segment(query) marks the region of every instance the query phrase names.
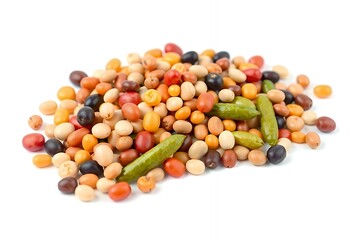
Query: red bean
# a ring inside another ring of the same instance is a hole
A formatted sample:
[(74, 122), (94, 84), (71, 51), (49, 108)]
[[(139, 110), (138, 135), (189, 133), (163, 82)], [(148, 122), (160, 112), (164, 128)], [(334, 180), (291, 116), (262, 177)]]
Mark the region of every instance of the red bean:
[(167, 43), (165, 46), (165, 51), (166, 53), (170, 52), (174, 52), (180, 55), (180, 57), (183, 53), (182, 49), (177, 45), (173, 43)]
[(128, 102), (124, 104), (123, 105), (121, 110), (123, 115), (126, 119), (131, 121), (134, 122), (141, 118), (140, 117), (141, 115), (140, 110), (136, 104), (129, 102)]
[(150, 132), (146, 131), (140, 131), (136, 136), (134, 143), (135, 149), (140, 153), (144, 153), (149, 150), (154, 146), (154, 138), (152, 134)]
[(139, 94), (140, 93), (134, 92), (126, 92), (124, 93), (120, 93), (120, 96), (118, 100), (118, 103), (120, 107), (123, 107), (124, 104), (130, 102), (131, 102), (137, 105), (141, 102), (141, 98)]
[(229, 149), (230, 150), (225, 150), (222, 156), (221, 161), (223, 166), (227, 168), (233, 168), (236, 164), (237, 160), (237, 156), (235, 152), (233, 150)]
[(246, 82), (250, 83), (259, 81), (260, 79), (261, 81), (262, 74), (260, 70), (255, 68), (248, 68), (250, 69), (246, 69), (242, 72), (247, 76)]
[(212, 94), (207, 92), (205, 93), (201, 93), (196, 103), (196, 106), (198, 110), (204, 113), (211, 111), (214, 105), (214, 98)]
[(331, 118), (330, 117), (322, 116), (317, 119), (316, 124), (317, 128), (322, 132), (327, 133), (329, 133), (335, 130), (336, 126), (336, 125), (335, 121)]
[(122, 166), (124, 166), (136, 159), (138, 156), (139, 158), (139, 152), (137, 150), (133, 149), (127, 149), (129, 150), (122, 151), (120, 154), (120, 156), (119, 161)]
[(22, 142), (23, 147), (29, 151), (34, 152), (38, 151), (43, 149), (45, 143), (45, 139), (43, 135), (38, 133), (30, 133), (32, 134), (28, 134), (23, 137)]

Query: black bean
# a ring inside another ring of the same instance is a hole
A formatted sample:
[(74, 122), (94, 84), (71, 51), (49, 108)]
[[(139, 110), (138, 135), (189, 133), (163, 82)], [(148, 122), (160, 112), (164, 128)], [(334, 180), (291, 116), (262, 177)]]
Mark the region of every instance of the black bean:
[(80, 125), (85, 126), (89, 125), (93, 123), (95, 119), (95, 115), (94, 111), (91, 107), (85, 106), (78, 111), (77, 116), (77, 120)]
[(69, 194), (74, 193), (76, 188), (78, 185), (77, 179), (73, 177), (68, 177), (61, 179), (58, 183), (58, 188), (62, 193)]
[(209, 73), (205, 78), (205, 82), (208, 88), (215, 91), (220, 91), (222, 89), (223, 85), (223, 80), (221, 75), (217, 73)]
[(277, 145), (270, 147), (267, 152), (267, 157), (269, 161), (270, 162), (274, 164), (278, 164), (282, 162), (286, 157), (286, 151), (285, 147), (284, 147), (280, 145)]
[(190, 51), (185, 53), (181, 56), (181, 62), (184, 63), (190, 63), (194, 65), (198, 60), (198, 54), (194, 51)]
[(62, 143), (59, 140), (55, 139), (48, 139), (45, 143), (44, 148), (46, 153), (50, 155), (50, 156), (54, 156), (57, 153), (62, 152), (64, 151), (64, 147)]
[(99, 111), (99, 108), (102, 103), (104, 103), (103, 97), (101, 95), (97, 94), (93, 94), (93, 95), (88, 96), (84, 103), (84, 106), (88, 106), (92, 108), (95, 111)]
[(281, 129), (285, 127), (286, 123), (286, 121), (284, 117), (280, 116), (276, 116), (276, 120), (278, 125), (278, 128)]
[(221, 157), (219, 153), (215, 150), (210, 149), (205, 156), (204, 160), (205, 166), (211, 169), (214, 169), (221, 164)]
[(273, 83), (277, 83), (279, 81), (280, 77), (278, 73), (274, 71), (266, 71), (262, 72), (262, 75), (261, 80), (269, 80), (273, 82)]
[(222, 58), (226, 58), (230, 59), (230, 56), (228, 52), (226, 51), (222, 51), (218, 52), (214, 55), (213, 60), (215, 62), (220, 59)]
[(102, 166), (101, 166), (96, 162), (98, 161), (92, 160), (87, 160), (80, 165), (79, 169), (81, 173), (82, 174), (86, 174), (90, 173), (94, 174), (98, 176), (103, 176), (103, 170)]
[(189, 149), (192, 144), (192, 137), (190, 135), (186, 135), (186, 137), (183, 143), (179, 149), (178, 151), (187, 152), (188, 152)]
[(294, 97), (291, 92), (290, 92), (286, 90), (281, 90), (284, 92), (285, 96), (284, 102), (287, 104), (290, 104), (294, 102)]

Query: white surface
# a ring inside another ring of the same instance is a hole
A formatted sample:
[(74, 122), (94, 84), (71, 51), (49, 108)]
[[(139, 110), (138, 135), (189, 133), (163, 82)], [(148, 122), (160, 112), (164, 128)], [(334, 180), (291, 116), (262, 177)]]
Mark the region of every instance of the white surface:
[[(32, 238), (37, 239), (256, 239), (350, 239), (351, 198), (350, 193), (349, 118), (344, 115), (349, 112), (350, 87), (350, 45), (349, 24), (351, 20), (346, 1), (231, 1), (101, 1), (56, 1), (0, 1), (0, 16), (1, 118), (1, 170), (0, 239)], [(31, 162), (32, 155), (21, 147), (21, 138), (32, 130), (27, 126), (27, 118), (32, 114), (39, 113), (38, 106), (42, 101), (55, 98), (57, 89), (63, 85), (70, 85), (68, 78), (70, 71), (80, 69), (90, 74), (96, 69), (102, 68), (111, 57), (121, 58), (126, 64), (125, 57), (130, 51), (142, 53), (151, 48), (164, 46), (166, 42), (174, 42), (180, 45), (184, 51), (195, 50), (200, 52), (206, 48), (229, 51), (233, 55), (242, 55), (248, 58), (255, 54), (262, 54), (269, 65), (282, 64), (288, 67), (292, 74), (291, 81), (300, 72), (310, 76), (313, 85), (306, 91), (312, 94), (312, 87), (318, 83), (331, 84), (334, 92), (331, 98), (324, 100), (315, 99), (313, 109), (320, 115), (332, 116), (337, 121), (337, 130), (331, 134), (321, 134), (322, 144), (319, 150), (311, 150), (306, 146), (294, 146), (285, 162), (279, 166), (254, 167), (247, 163), (238, 163), (234, 169), (220, 169), (199, 177), (189, 176), (177, 180), (169, 179), (159, 184), (155, 193), (144, 195), (135, 190), (132, 197), (125, 202), (115, 203), (102, 194), (93, 203), (82, 203), (73, 196), (65, 196), (59, 193), (55, 185), (59, 179), (54, 169), (36, 169)]]

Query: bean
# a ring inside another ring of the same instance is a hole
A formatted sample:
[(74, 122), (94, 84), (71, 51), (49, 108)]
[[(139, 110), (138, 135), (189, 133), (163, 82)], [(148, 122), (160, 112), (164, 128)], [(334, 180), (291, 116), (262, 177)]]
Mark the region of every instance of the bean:
[(160, 123), (160, 117), (157, 113), (153, 112), (149, 112), (145, 114), (143, 120), (143, 128), (147, 131), (151, 132), (155, 132), (159, 129)]
[(303, 108), (299, 105), (295, 104), (288, 104), (287, 107), (289, 110), (289, 116), (298, 116), (298, 117), (302, 116), (303, 112), (304, 112)]
[(189, 149), (188, 154), (191, 159), (200, 159), (207, 153), (208, 149), (208, 144), (207, 146), (206, 142), (199, 140), (194, 142)]
[(272, 89), (267, 92), (267, 96), (272, 103), (279, 103), (283, 102), (285, 98), (285, 94), (280, 90), (276, 89)]
[(205, 171), (205, 165), (201, 160), (195, 159), (190, 159), (190, 160), (186, 162), (186, 168), (188, 172), (194, 175), (202, 175)]
[(244, 57), (242, 56), (237, 56), (232, 59), (232, 63), (237, 67), (239, 67), (241, 64), (246, 62)]
[(76, 94), (74, 88), (73, 88), (70, 86), (64, 86), (60, 88), (57, 93), (57, 96), (60, 101), (67, 99), (75, 100), (76, 98)]
[(194, 98), (196, 91), (195, 93), (195, 88), (193, 84), (190, 82), (184, 82), (181, 84), (180, 91), (180, 95), (181, 99), (185, 101), (190, 100), (193, 98)]
[(137, 186), (140, 191), (144, 193), (147, 193), (153, 191), (156, 186), (156, 181), (152, 178), (150, 178), (146, 176), (142, 176), (138, 178), (137, 182)]
[[(294, 99), (294, 97), (292, 93), (290, 91), (286, 90), (281, 90), (283, 91), (285, 95), (285, 99), (284, 100), (285, 104), (289, 104), (293, 103)], [(279, 89), (278, 87), (277, 89)]]
[(248, 155), (248, 159), (253, 165), (257, 166), (261, 166), (265, 164), (267, 160), (267, 159), (264, 153), (260, 150), (254, 149), (255, 150), (251, 150)]
[(178, 133), (186, 134), (190, 133), (192, 129), (192, 125), (188, 121), (182, 120), (176, 120), (173, 125), (173, 130)]
[(237, 156), (237, 160), (246, 160), (248, 159), (248, 155), (250, 151), (248, 148), (243, 146), (238, 145), (233, 148), (233, 149)]
[(270, 162), (274, 164), (278, 164), (282, 162), (285, 158), (286, 156), (286, 151), (285, 147), (284, 147), (280, 145), (276, 145), (271, 147), (270, 147), (267, 152), (267, 157), (269, 161)]
[(256, 98), (258, 90), (257, 90), (256, 86), (252, 83), (246, 83), (242, 85), (241, 90), (242, 91), (241, 95), (246, 98), (252, 100)]
[(321, 140), (319, 136), (316, 132), (308, 132), (306, 135), (305, 140), (307, 144), (311, 149), (315, 149), (319, 147), (321, 143)]
[(119, 162), (122, 166), (125, 166), (132, 162), (140, 156), (139, 152), (137, 150), (133, 149), (126, 149), (128, 150), (123, 150), (120, 155)]
[(291, 139), (291, 131), (287, 129), (283, 128), (281, 129), (279, 129), (279, 139), (282, 138), (286, 138)]
[(276, 89), (275, 85), (274, 84), (271, 80), (263, 80), (262, 83), (262, 92), (265, 93), (266, 93), (271, 90)]
[(79, 150), (79, 152), (78, 150), (74, 156), (74, 160), (78, 165), (81, 164), (86, 161), (91, 159), (91, 156), (89, 152), (85, 150)]
[(289, 76), (289, 72), (287, 68), (281, 65), (276, 65), (272, 67), (272, 70), (277, 73), (278, 73), (280, 78), (283, 79), (287, 78)]
[(22, 144), (25, 149), (31, 152), (34, 152), (39, 151), (44, 148), (45, 143), (45, 139), (43, 135), (38, 133), (32, 133), (24, 136), (22, 140)]
[(230, 59), (230, 56), (228, 52), (226, 51), (220, 51), (216, 53), (213, 57), (213, 61), (215, 62), (220, 59), (222, 58), (226, 58)]
[(100, 106), (103, 102), (103, 97), (101, 95), (97, 94), (93, 94), (86, 98), (86, 99), (84, 103), (84, 106), (91, 107), (94, 111), (98, 111)]
[(312, 106), (313, 102), (311, 98), (304, 94), (300, 94), (296, 95), (294, 99), (295, 99), (295, 103), (301, 106), (305, 111), (310, 109)]
[(44, 130), (45, 134), (48, 138), (54, 138), (54, 133), (56, 126), (55, 124), (49, 124), (47, 125), (46, 125)]
[(178, 151), (172, 156), (177, 159), (178, 159), (184, 163), (185, 165), (186, 163), (189, 159), (190, 159), (187, 153), (188, 152), (184, 152)]
[(211, 169), (214, 169), (218, 167), (221, 163), (221, 156), (219, 152), (215, 150), (211, 149), (210, 149), (205, 156), (204, 161), (205, 166)]
[[(101, 176), (103, 176), (103, 169), (101, 165), (99, 165), (97, 161), (93, 160), (87, 160), (79, 166), (79, 170), (81, 173), (82, 174), (86, 174), (91, 173), (96, 175), (100, 177)], [(68, 162), (64, 162), (60, 167), (64, 164)], [(76, 164), (75, 164), (76, 166), (78, 165)]]
[(166, 102), (167, 109), (170, 111), (176, 111), (182, 107), (183, 105), (183, 100), (179, 97), (170, 97)]
[(236, 131), (232, 132), (232, 136), (233, 135), (235, 139), (235, 143), (250, 149), (256, 149), (262, 147), (264, 144), (263, 140), (256, 135), (252, 133), (243, 131)]
[(189, 69), (189, 71), (195, 74), (197, 78), (198, 79), (202, 79), (208, 74), (208, 70), (203, 66), (199, 65), (192, 65)]
[(268, 98), (267, 96), (262, 95), (257, 97), (256, 104), (257, 104), (257, 108), (261, 113), (261, 131), (264, 139), (268, 144), (272, 146), (276, 144), (278, 140), (278, 126), (276, 121), (274, 112), (272, 104)]
[(85, 77), (87, 77), (87, 74), (85, 72), (77, 70), (70, 72), (69, 78), (72, 83), (77, 86), (81, 86), (80, 85), (81, 80)]
[(217, 136), (221, 133), (222, 133), (224, 129), (223, 124), (220, 118), (214, 116), (210, 118), (208, 122), (208, 128), (209, 132)]
[(301, 117), (306, 125), (315, 125), (318, 117), (317, 118), (317, 114), (313, 111), (305, 111), (302, 115)]
[(260, 70), (256, 68), (249, 68), (244, 70), (243, 71), (243, 72), (246, 76), (246, 82), (251, 83), (260, 81), (262, 77), (262, 74)]
[(291, 135), (291, 141), (295, 143), (304, 143), (306, 142), (305, 138), (306, 140), (306, 136), (303, 132), (299, 131), (294, 131), (296, 132), (292, 132)]
[[(107, 138), (110, 134), (111, 133), (111, 129), (108, 124), (102, 123), (98, 123), (94, 125), (92, 129), (92, 133), (95, 137), (99, 139), (103, 139)], [(131, 128), (131, 133), (133, 129), (131, 125), (130, 124)], [(120, 134), (117, 130), (118, 134), (123, 135), (121, 134)], [(127, 129), (130, 130), (130, 127)], [(124, 121), (126, 120), (121, 120)]]
[(231, 131), (235, 131), (236, 127), (236, 124), (234, 120), (231, 120), (227, 119), (229, 120), (224, 120), (222, 121), (224, 128), (224, 130), (227, 130), (233, 132)]
[(258, 68), (262, 68), (264, 64), (264, 60), (262, 56), (258, 55), (254, 55), (256, 56), (252, 56), (248, 61), (250, 63), (255, 64)]
[(295, 131), (299, 131), (303, 129), (304, 125), (304, 121), (299, 117), (295, 116), (289, 116), (286, 121), (286, 124), (289, 130), (293, 132)]
[(194, 86), (195, 88), (195, 94), (196, 96), (200, 96), (202, 93), (206, 93), (208, 89), (206, 83), (202, 81), (197, 81)]
[(237, 69), (233, 68), (229, 68), (229, 77), (235, 81), (237, 83), (242, 83), (246, 81), (247, 77), (243, 72)]
[(55, 125), (58, 125), (62, 123), (70, 121), (69, 120), (69, 115), (70, 115), (68, 110), (61, 108), (60, 108), (56, 110), (54, 117), (54, 121)]
[(110, 147), (109, 147), (105, 145), (103, 145), (96, 147), (96, 149), (94, 151), (94, 159), (98, 162), (100, 166), (105, 167), (109, 166), (113, 161), (113, 152)]
[(224, 57), (225, 58), (221, 58), (216, 61), (216, 63), (219, 67), (220, 65), (220, 67), (222, 71), (226, 71), (229, 67), (230, 66), (230, 62), (228, 58)]
[(78, 173), (78, 166), (75, 162), (71, 161), (65, 161), (59, 166), (58, 173), (61, 178), (72, 177), (76, 177)]
[(116, 147), (118, 151), (123, 151), (128, 149), (132, 147), (133, 143), (133, 139), (129, 136), (122, 136), (118, 138), (116, 143)]
[(33, 155), (32, 161), (35, 166), (39, 168), (44, 168), (50, 166), (52, 163), (52, 157), (50, 155), (46, 154), (38, 154), (34, 156)]
[(229, 150), (225, 150), (221, 158), (221, 162), (224, 167), (229, 168), (233, 168), (236, 164), (237, 160), (237, 156), (235, 152), (234, 151), (230, 149), (231, 150), (227, 149)]
[(91, 90), (84, 88), (82, 88), (78, 90), (76, 94), (76, 101), (81, 104), (83, 104), (90, 94), (91, 92)]
[(32, 115), (28, 120), (28, 125), (34, 130), (39, 130), (43, 124), (43, 122), (42, 118), (38, 115)]
[(301, 74), (296, 77), (296, 82), (302, 86), (303, 88), (307, 88), (309, 86), (310, 82), (310, 81), (309, 77), (303, 74)]
[(82, 142), (82, 140), (85, 135), (90, 133), (91, 132), (87, 129), (85, 128), (81, 128), (77, 130), (76, 130), (68, 136), (66, 141), (67, 143), (70, 147), (74, 147), (79, 146)]
[(302, 94), (304, 90), (302, 86), (301, 85), (296, 83), (293, 83), (289, 85), (287, 89), (295, 98), (298, 94)]
[(193, 84), (194, 85), (197, 81), (197, 77), (195, 73), (189, 71), (185, 71), (184, 73), (183, 71), (181, 78), (183, 82), (189, 82)]
[(156, 181), (154, 182), (159, 182), (163, 180), (165, 176), (165, 174), (162, 168), (155, 168), (151, 170), (146, 174), (146, 177), (152, 178)]
[(80, 185), (85, 185), (89, 186), (94, 189), (96, 188), (96, 185), (99, 178), (94, 174), (85, 174), (78, 178), (80, 179), (78, 180)]
[(66, 178), (62, 178), (58, 183), (58, 187), (59, 191), (65, 194), (70, 194), (74, 193), (76, 188), (77, 188), (78, 184), (77, 179), (73, 177), (64, 177)]
[(234, 92), (235, 96), (240, 96), (241, 94), (241, 87), (237, 85), (232, 85), (228, 87), (228, 89)]
[[(65, 151), (66, 154), (70, 156), (69, 157), (70, 159), (68, 160), (74, 160), (74, 157), (76, 153), (80, 150), (82, 149), (79, 147), (68, 147)], [(56, 153), (55, 155), (57, 155)]]
[(64, 147), (62, 143), (59, 140), (55, 139), (49, 139), (45, 142), (44, 149), (45, 147), (45, 152), (51, 156), (53, 156), (57, 153), (62, 152), (64, 151)]
[(105, 103), (114, 103), (118, 98), (119, 93), (118, 89), (114, 88), (113, 88), (109, 90), (104, 94), (104, 95), (103, 99)]
[(100, 192), (104, 193), (107, 193), (110, 187), (111, 188), (116, 183), (115, 180), (105, 178), (101, 178), (97, 181), (96, 186), (96, 187)]
[(195, 138), (197, 138), (199, 140), (205, 140), (205, 139), (208, 134), (208, 129), (206, 125), (204, 124), (199, 124), (194, 127), (194, 134)]
[(219, 142), (218, 137), (212, 134), (210, 134), (205, 137), (205, 141), (208, 146), (209, 149), (217, 149), (219, 145)]
[(60, 152), (56, 154), (52, 157), (52, 162), (55, 167), (60, 167), (60, 166), (63, 162), (70, 161), (71, 159), (69, 155), (66, 153)]
[(288, 117), (290, 113), (289, 109), (286, 106), (286, 105), (278, 103), (276, 104), (274, 104), (273, 107), (274, 110), (277, 115), (284, 117)]
[(60, 140), (65, 141), (68, 137), (69, 135), (75, 131), (75, 127), (70, 123), (62, 123), (55, 127), (54, 134), (55, 138), (59, 139)]
[(286, 123), (286, 121), (284, 117), (280, 116), (276, 116), (277, 126), (278, 124), (278, 129), (281, 129), (285, 127)]
[(85, 202), (89, 202), (95, 199), (96, 196), (95, 195), (94, 189), (92, 187), (85, 185), (80, 185), (76, 187), (75, 192), (75, 196), (80, 200)]
[(279, 139), (277, 144), (282, 146), (287, 150), (285, 151), (289, 151), (291, 146), (291, 142), (290, 139), (286, 138), (281, 138)]
[(332, 88), (328, 85), (318, 85), (314, 87), (313, 91), (316, 97), (317, 96), (319, 98), (325, 98), (329, 97), (332, 93)]
[(227, 149), (231, 149), (233, 148), (235, 143), (235, 139), (233, 135), (230, 131), (225, 130), (221, 132), (219, 136), (219, 143), (221, 147), (225, 150)]
[(64, 100), (62, 100), (59, 106), (59, 108), (62, 108), (68, 110), (71, 115), (74, 111), (74, 110), (78, 105), (77, 101), (76, 100), (66, 99)]
[(336, 129), (336, 125), (335, 121), (331, 118), (329, 117), (324, 116), (317, 118), (316, 122), (316, 126), (321, 132), (328, 133), (332, 132)]
[(262, 71), (262, 76), (261, 80), (269, 80), (273, 83), (277, 83), (279, 80), (280, 79), (280, 75), (275, 71), (264, 71), (263, 73)]

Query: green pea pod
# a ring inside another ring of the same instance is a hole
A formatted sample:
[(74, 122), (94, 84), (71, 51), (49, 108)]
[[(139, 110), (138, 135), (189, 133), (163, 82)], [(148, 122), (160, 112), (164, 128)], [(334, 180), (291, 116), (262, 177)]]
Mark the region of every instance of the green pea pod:
[(231, 102), (234, 104), (243, 106), (248, 107), (250, 107), (256, 109), (256, 107), (254, 103), (250, 100), (244, 97), (240, 96), (235, 96), (234, 100)]
[(242, 120), (246, 120), (251, 119), (259, 115), (260, 113), (255, 108), (229, 103), (217, 103), (219, 104), (215, 104), (213, 108), (210, 112), (206, 113), (207, 116), (216, 116), (222, 119)]
[(263, 80), (262, 85), (262, 91), (265, 93), (267, 93), (269, 90), (276, 89), (274, 83), (270, 80)]
[(182, 144), (186, 136), (180, 134), (176, 134), (167, 138), (163, 141), (139, 157), (124, 167), (121, 174), (117, 179), (119, 181), (125, 181), (129, 182), (137, 179), (141, 176), (144, 176), (147, 172), (163, 163), (164, 161), (178, 150)]
[(262, 147), (264, 144), (263, 140), (261, 138), (254, 134), (249, 132), (241, 131), (234, 131), (232, 133), (235, 139), (235, 144), (237, 144), (241, 145), (250, 149), (256, 149)]
[(272, 146), (276, 145), (276, 144), (278, 140), (278, 127), (275, 116), (272, 104), (271, 102), (266, 95), (259, 95), (256, 100), (257, 109), (260, 111), (261, 115), (261, 131), (265, 142)]

